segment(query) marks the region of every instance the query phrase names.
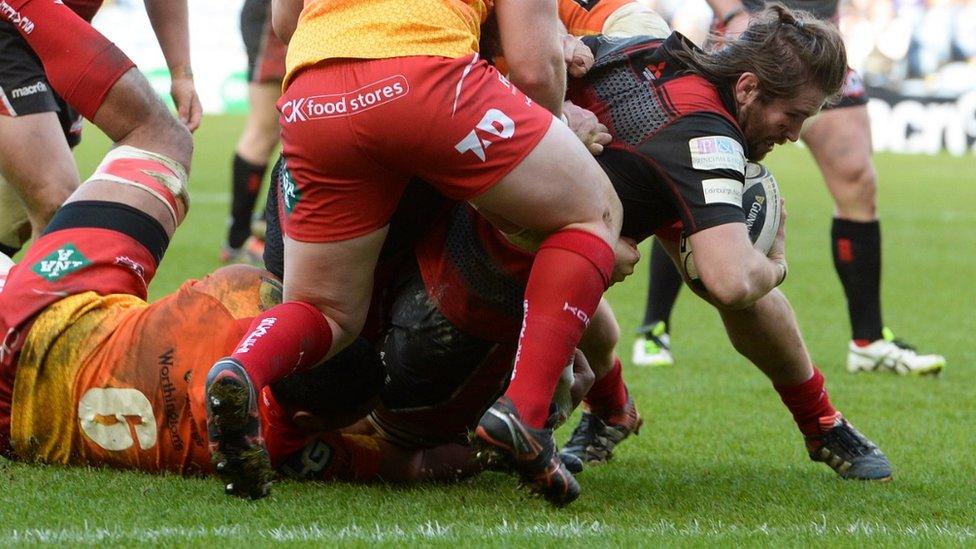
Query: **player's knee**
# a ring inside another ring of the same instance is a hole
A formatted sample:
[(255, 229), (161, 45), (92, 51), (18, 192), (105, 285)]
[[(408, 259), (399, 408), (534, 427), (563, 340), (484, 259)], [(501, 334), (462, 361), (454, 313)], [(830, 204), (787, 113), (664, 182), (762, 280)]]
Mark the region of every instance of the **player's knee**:
[(189, 208), (189, 198), (186, 187), (188, 176), (183, 164), (167, 156), (126, 145), (111, 150), (88, 181), (109, 181), (142, 189), (151, 195), (166, 208), (176, 227), (181, 223)]
[(874, 168), (870, 161), (853, 163), (843, 167), (829, 182), (836, 205), (837, 213), (841, 218), (857, 220), (870, 220), (876, 217), (877, 178)]

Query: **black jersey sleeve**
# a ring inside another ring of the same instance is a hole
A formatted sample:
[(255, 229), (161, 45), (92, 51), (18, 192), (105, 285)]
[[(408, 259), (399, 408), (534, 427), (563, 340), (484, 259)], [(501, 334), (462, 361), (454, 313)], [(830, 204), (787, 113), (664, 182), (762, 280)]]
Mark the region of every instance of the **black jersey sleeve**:
[(670, 194), (684, 227), (683, 231), (686, 236), (711, 227), (733, 222), (746, 222), (741, 204), (746, 160), (742, 143), (743, 137), (737, 128), (720, 116), (707, 113), (695, 113), (681, 117), (639, 146), (639, 153), (651, 163), (661, 183), (658, 188)]

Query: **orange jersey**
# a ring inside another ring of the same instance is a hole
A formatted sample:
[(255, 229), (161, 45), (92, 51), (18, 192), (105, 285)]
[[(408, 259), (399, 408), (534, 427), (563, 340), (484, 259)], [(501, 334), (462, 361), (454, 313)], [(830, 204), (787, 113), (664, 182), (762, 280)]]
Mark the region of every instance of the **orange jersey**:
[(297, 27), (288, 47), (285, 83), (300, 69), (328, 59), (340, 58), (373, 59), (413, 56), (436, 56), (456, 58), (478, 52), (481, 22), (485, 21), (493, 0), (306, 0)]
[(273, 303), (276, 296), (272, 282), (256, 269), (238, 266), (222, 269), (201, 281), (187, 282), (175, 293), (150, 305), (135, 296), (121, 294), (102, 296), (90, 291), (59, 300), (39, 315), (28, 335), (18, 363), (12, 403), (11, 444), (14, 454), (22, 460), (61, 464), (102, 465), (155, 472), (164, 470), (185, 474), (209, 472), (210, 464), (205, 421), (204, 384), (208, 370), (216, 360), (230, 352), (242, 336), (251, 318)]
[(570, 35), (581, 36), (600, 34), (604, 33), (604, 26), (608, 18), (622, 6), (632, 3), (636, 0), (558, 0), (559, 18), (567, 28)]

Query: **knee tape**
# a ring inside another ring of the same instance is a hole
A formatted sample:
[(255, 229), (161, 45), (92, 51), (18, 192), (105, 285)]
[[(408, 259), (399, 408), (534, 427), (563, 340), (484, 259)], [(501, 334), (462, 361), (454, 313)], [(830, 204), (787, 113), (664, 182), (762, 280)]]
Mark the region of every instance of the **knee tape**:
[(109, 152), (90, 178), (85, 183), (96, 180), (106, 180), (142, 188), (160, 200), (169, 210), (175, 223), (178, 225), (189, 209), (189, 198), (186, 188), (188, 174), (181, 164), (163, 155), (129, 146), (120, 146)]

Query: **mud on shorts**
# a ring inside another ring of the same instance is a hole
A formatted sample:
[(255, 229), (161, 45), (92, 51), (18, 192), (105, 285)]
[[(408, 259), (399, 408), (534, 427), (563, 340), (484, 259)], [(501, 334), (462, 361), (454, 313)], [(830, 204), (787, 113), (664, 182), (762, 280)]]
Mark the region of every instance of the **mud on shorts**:
[(80, 142), (82, 125), (80, 115), (55, 93), (48, 80), (40, 60), (26, 42), (10, 24), (4, 21), (0, 25), (0, 115), (13, 117), (48, 112), (56, 112), (69, 146), (73, 148)]

